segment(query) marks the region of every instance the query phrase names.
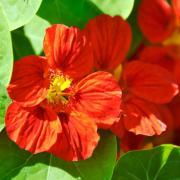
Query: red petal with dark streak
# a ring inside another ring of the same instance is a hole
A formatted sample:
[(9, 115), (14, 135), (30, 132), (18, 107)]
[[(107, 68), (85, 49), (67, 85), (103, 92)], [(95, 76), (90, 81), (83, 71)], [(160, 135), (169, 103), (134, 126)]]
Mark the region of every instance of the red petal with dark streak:
[(58, 114), (62, 124), (62, 134), (59, 134), (58, 139), (56, 143), (49, 151), (51, 153), (63, 159), (70, 161), (75, 161), (89, 158), (92, 154), (99, 140), (99, 137), (97, 133), (97, 127), (95, 123), (88, 117), (85, 115), (81, 113), (77, 112), (74, 111), (69, 114), (62, 113)]
[(49, 65), (53, 68), (61, 70), (64, 74), (69, 75), (71, 78), (76, 79), (82, 78), (83, 76), (87, 74), (92, 70), (93, 62), (92, 50), (91, 50), (89, 41), (87, 41), (86, 37), (83, 32), (79, 29), (75, 27), (68, 27), (64, 25), (58, 24), (56, 24), (47, 29), (44, 41), (44, 48), (45, 54), (48, 60)]
[(16, 101), (20, 103), (24, 106), (34, 106), (38, 104), (44, 100), (47, 94), (47, 89), (49, 84), (48, 79), (45, 79), (44, 76), (45, 67), (46, 63), (46, 59), (42, 57), (34, 56), (28, 56), (21, 59), (15, 63), (14, 67), (11, 81), (8, 87), (8, 92), (11, 99)]
[(125, 128), (129, 131), (132, 132), (137, 135), (144, 135), (148, 136), (159, 135), (166, 130), (166, 125), (164, 124), (161, 116), (155, 105), (152, 104), (142, 100), (135, 97), (132, 97), (124, 103), (123, 111), (124, 113), (123, 119)]
[(106, 128), (110, 127), (113, 123), (119, 119), (120, 115), (121, 95), (122, 93), (120, 88), (118, 84), (111, 74), (106, 72), (104, 72), (98, 71), (100, 72), (96, 72), (89, 75), (85, 78), (80, 81), (75, 87), (74, 91), (75, 95), (75, 97), (72, 101), (72, 105), (75, 110), (76, 108), (76, 111), (84, 113), (88, 115), (97, 123), (99, 127)]
[(6, 129), (8, 136), (22, 148), (27, 150), (33, 153), (37, 153), (46, 151), (50, 149), (52, 145), (56, 142), (58, 134), (62, 131), (61, 125), (59, 119), (55, 113), (52, 110), (48, 109), (44, 109), (38, 106), (37, 106), (33, 108), (22, 108), (19, 104), (14, 102), (9, 107), (6, 113), (5, 121), (6, 125)]
[(148, 63), (146, 63), (139, 61), (133, 61), (128, 63), (127, 63), (124, 69), (123, 76), (126, 85), (127, 90), (133, 94), (139, 97), (154, 103), (158, 103), (161, 104), (170, 102), (174, 96), (178, 93), (178, 86), (175, 81), (171, 73), (164, 68), (160, 67), (160, 66)]
[(125, 58), (127, 55), (128, 51), (130, 47), (131, 39), (131, 29), (128, 23), (120, 17), (118, 16), (112, 17), (108, 15), (103, 14), (98, 16), (93, 19), (91, 19), (85, 29), (92, 43), (93, 53), (94, 53), (95, 67), (99, 70), (113, 71)]
[(161, 42), (167, 38), (172, 32), (174, 27), (173, 28), (174, 19), (173, 21), (174, 16), (173, 15), (173, 11), (169, 4), (168, 4), (167, 0), (142, 0), (140, 4), (138, 15), (138, 23), (143, 33), (148, 40), (154, 43), (159, 42)]

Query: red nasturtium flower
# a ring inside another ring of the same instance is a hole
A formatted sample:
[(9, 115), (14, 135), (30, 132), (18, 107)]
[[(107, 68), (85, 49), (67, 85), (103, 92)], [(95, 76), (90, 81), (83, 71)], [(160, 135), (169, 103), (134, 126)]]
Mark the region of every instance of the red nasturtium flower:
[(140, 27), (140, 28), (147, 39), (153, 43), (161, 43), (164, 45), (176, 45), (180, 46), (180, 1), (178, 0), (172, 0), (172, 5), (169, 4), (167, 0), (142, 0), (140, 4), (138, 15), (138, 23)]
[[(118, 122), (115, 122), (111, 130), (118, 136), (126, 139), (127, 135), (127, 131), (133, 133), (137, 135), (144, 135), (148, 136), (157, 135), (161, 134), (166, 128), (166, 126), (162, 119), (160, 114), (156, 107), (156, 104), (162, 104), (167, 103), (178, 93), (178, 88), (171, 74), (165, 69), (157, 65), (152, 64), (143, 62), (138, 60), (134, 60), (128, 63), (122, 64), (122, 71), (119, 83), (122, 90), (122, 103), (121, 108), (122, 114)], [(107, 70), (113, 72), (118, 66), (124, 60), (130, 46), (131, 38), (131, 30), (127, 22), (119, 17), (112, 17), (105, 15), (101, 15), (90, 21), (85, 30), (92, 42), (93, 51), (96, 69)], [(114, 38), (109, 38), (112, 36)]]
[[(165, 68), (170, 72), (171, 72), (176, 80), (177, 83), (180, 87), (180, 59), (179, 57), (175, 57), (171, 52), (171, 48), (167, 47), (159, 46), (146, 46), (139, 54), (139, 59), (142, 61), (158, 65)], [(172, 142), (175, 136), (174, 134), (175, 130), (180, 128), (179, 118), (180, 112), (179, 110), (180, 106), (180, 95), (178, 94), (168, 105), (169, 110), (171, 113), (172, 118), (167, 118), (166, 119), (167, 123), (169, 123), (168, 126), (167, 132), (164, 133), (164, 135), (162, 139), (161, 137), (157, 138), (156, 144), (159, 143), (159, 144), (162, 142)], [(166, 115), (166, 117), (168, 117), (169, 116), (167, 112)], [(165, 135), (167, 138), (164, 137)]]
[(121, 90), (114, 78), (110, 73), (100, 71), (87, 75), (91, 71), (93, 63), (93, 58), (90, 45), (84, 33), (75, 27), (69, 28), (63, 25), (54, 25), (47, 29), (44, 42), (44, 49), (46, 57), (32, 56), (25, 57), (15, 63), (11, 82), (8, 88), (9, 95), (13, 101), (9, 107), (6, 114), (6, 129), (9, 137), (21, 147), (33, 153), (37, 153), (45, 151), (52, 153), (61, 158), (68, 160), (74, 160), (85, 159), (91, 156), (98, 142), (99, 138), (97, 131), (97, 125), (103, 128), (107, 128), (117, 121), (120, 113), (121, 94)]
[[(123, 113), (121, 120), (125, 129), (136, 134), (147, 135), (145, 136), (160, 135), (167, 128), (163, 121), (159, 112), (156, 107), (156, 104), (163, 104), (171, 101), (171, 99), (178, 93), (178, 88), (174, 81), (174, 79), (169, 72), (165, 69), (156, 65), (148, 64), (150, 63), (145, 63), (138, 61), (133, 61), (126, 64), (123, 70), (122, 75), (120, 82), (122, 86), (123, 93), (122, 106), (121, 106)], [(118, 132), (119, 126), (116, 122), (112, 130), (117, 133), (122, 137), (124, 132), (122, 131)]]

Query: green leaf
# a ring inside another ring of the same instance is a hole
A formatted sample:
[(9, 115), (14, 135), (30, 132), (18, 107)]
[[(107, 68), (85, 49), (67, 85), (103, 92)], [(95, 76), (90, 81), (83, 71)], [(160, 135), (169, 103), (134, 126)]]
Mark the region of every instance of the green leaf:
[(36, 179), (41, 180), (110, 180), (111, 178), (116, 159), (116, 141), (115, 137), (111, 134), (107, 132), (105, 132), (102, 134), (100, 143), (95, 151), (93, 156), (89, 159), (85, 161), (75, 162), (66, 162), (49, 154), (45, 153), (41, 153), (36, 155), (31, 154), (25, 151), (20, 149), (11, 141), (7, 137), (4, 131), (3, 133), (0, 134), (0, 172), (1, 180), (11, 180), (9, 179), (18, 180), (32, 180)]
[(75, 0), (44, 0), (42, 3), (40, 8), (38, 12), (38, 15), (43, 18), (50, 22), (51, 24), (60, 23), (67, 24), (65, 25), (71, 26), (73, 25), (78, 26), (81, 28), (92, 18), (102, 13), (108, 14), (113, 16), (115, 15), (119, 15), (123, 17), (123, 18), (127, 18), (131, 12), (133, 8), (134, 0), (103, 0), (105, 1), (99, 0), (79, 0), (75, 2), (73, 1)]
[(39, 55), (42, 53), (43, 47), (43, 42), (45, 34), (46, 27), (47, 29), (50, 25), (47, 21), (43, 19), (38, 16), (35, 15), (33, 19), (26, 25), (24, 27), (24, 32), (26, 36), (30, 41), (33, 48), (36, 54)]
[(78, 26), (82, 28), (89, 20), (90, 19), (102, 13), (93, 3), (88, 0), (77, 0), (76, 2), (73, 0), (43, 0), (43, 1), (40, 8), (38, 12), (38, 15), (52, 24), (61, 23), (62, 23), (69, 26), (74, 26), (72, 25)]
[(11, 31), (12, 30), (17, 29), (17, 28), (22, 26), (26, 24), (31, 20), (38, 10), (42, 1), (43, 0), (0, 0), (0, 4), (2, 4), (3, 9), (7, 18), (8, 18), (8, 23)]
[(123, 17), (125, 19), (129, 16), (133, 8), (134, 2), (134, 0), (89, 0), (92, 2), (105, 14), (108, 14), (112, 16), (118, 15)]
[(8, 96), (6, 89), (3, 85), (0, 84), (0, 133), (4, 127), (4, 118), (7, 107), (10, 103), (11, 101)]
[(7, 21), (3, 13), (1, 6), (0, 7), (0, 18), (1, 16), (0, 25), (0, 84), (4, 85), (5, 86), (9, 83), (11, 76), (13, 65), (13, 58), (12, 47), (11, 38), (8, 26)]
[(112, 180), (178, 180), (180, 177), (180, 173), (179, 169), (180, 165), (180, 147), (175, 146), (171, 145), (162, 145), (160, 146), (149, 150), (135, 151), (127, 153), (121, 157), (115, 169)]

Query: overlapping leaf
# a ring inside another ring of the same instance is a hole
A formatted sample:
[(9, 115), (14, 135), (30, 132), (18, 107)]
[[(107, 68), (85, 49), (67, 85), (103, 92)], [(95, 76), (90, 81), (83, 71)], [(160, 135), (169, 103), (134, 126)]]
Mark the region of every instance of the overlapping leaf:
[(101, 140), (99, 145), (95, 151), (93, 156), (89, 159), (85, 161), (75, 162), (66, 162), (59, 159), (49, 154), (45, 153), (34, 155), (27, 152), (18, 148), (14, 143), (9, 140), (4, 132), (0, 134), (0, 172), (1, 180), (11, 180), (9, 179), (18, 180), (32, 180), (36, 179), (41, 180), (75, 180), (110, 180), (112, 175), (115, 163), (116, 157), (116, 140), (114, 136), (106, 131), (101, 137)]

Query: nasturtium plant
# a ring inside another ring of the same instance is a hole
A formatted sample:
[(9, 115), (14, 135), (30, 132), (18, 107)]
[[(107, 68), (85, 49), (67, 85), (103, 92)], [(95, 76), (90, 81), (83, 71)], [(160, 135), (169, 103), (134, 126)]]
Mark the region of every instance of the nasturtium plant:
[(180, 148), (176, 146), (170, 145), (162, 145), (153, 149), (130, 152), (128, 153), (123, 155), (117, 163), (116, 167), (115, 168), (112, 180), (127, 180), (125, 179), (132, 180), (146, 180), (144, 179), (151, 180), (172, 180), (179, 179), (180, 175), (179, 167), (180, 165)]
[(0, 0), (0, 180), (140, 180), (180, 180), (180, 175), (180, 75), (180, 0)]

